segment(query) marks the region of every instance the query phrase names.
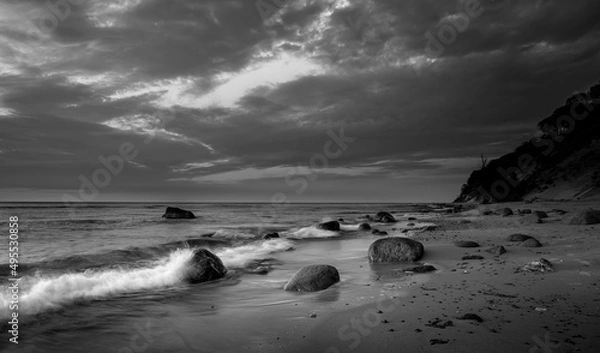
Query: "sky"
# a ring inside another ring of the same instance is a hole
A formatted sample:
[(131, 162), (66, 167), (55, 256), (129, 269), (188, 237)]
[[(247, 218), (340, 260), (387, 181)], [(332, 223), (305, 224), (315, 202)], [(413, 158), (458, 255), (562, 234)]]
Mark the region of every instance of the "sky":
[(101, 0), (1, 0), (0, 5), (0, 201), (160, 201), (327, 202), (452, 202), (472, 171), (480, 166), (480, 154), (492, 159), (509, 152), (535, 134), (536, 125), (575, 92), (586, 89), (600, 79), (600, 1), (519, 0), (319, 0)]

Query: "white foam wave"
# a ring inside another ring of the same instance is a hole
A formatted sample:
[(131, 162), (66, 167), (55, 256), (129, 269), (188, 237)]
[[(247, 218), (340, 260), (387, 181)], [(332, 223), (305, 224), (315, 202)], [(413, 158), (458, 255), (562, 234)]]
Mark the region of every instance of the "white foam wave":
[(299, 239), (322, 238), (329, 238), (338, 236), (337, 232), (320, 229), (314, 226), (305, 227), (294, 230), (286, 231), (281, 233), (284, 237), (294, 239)]
[(342, 230), (351, 231), (355, 231), (359, 229), (360, 223), (356, 224), (340, 224), (340, 229)]
[[(19, 313), (34, 314), (46, 310), (54, 308), (79, 300), (102, 298), (117, 294), (128, 293), (155, 288), (159, 288), (179, 284), (183, 279), (187, 262), (193, 257), (193, 249), (184, 249), (175, 251), (165, 258), (158, 261), (151, 267), (135, 269), (121, 269), (97, 271), (88, 270), (82, 273), (73, 273), (47, 277), (23, 277), (19, 282), (19, 287), (21, 291), (19, 298)], [(8, 292), (0, 293), (0, 316), (7, 316), (10, 297)]]
[(224, 249), (216, 252), (216, 254), (223, 262), (226, 267), (231, 268), (244, 268), (254, 260), (263, 259), (270, 254), (287, 250), (293, 246), (293, 242), (285, 239), (269, 239), (271, 240)]
[(212, 238), (229, 239), (235, 240), (240, 239), (253, 239), (257, 237), (256, 235), (248, 233), (244, 233), (240, 232), (223, 230), (219, 230), (213, 234)]

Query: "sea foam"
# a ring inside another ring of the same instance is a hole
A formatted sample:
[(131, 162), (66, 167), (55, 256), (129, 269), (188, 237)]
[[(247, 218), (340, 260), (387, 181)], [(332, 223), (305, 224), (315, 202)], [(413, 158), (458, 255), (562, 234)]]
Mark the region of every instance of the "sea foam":
[(243, 268), (250, 264), (254, 260), (263, 259), (268, 255), (277, 252), (285, 251), (291, 248), (294, 244), (290, 240), (284, 239), (271, 239), (266, 241), (262, 241), (250, 244), (219, 250), (215, 253), (223, 262), (226, 267), (231, 268)]
[(327, 238), (336, 237), (339, 235), (338, 232), (330, 231), (318, 228), (314, 226), (308, 226), (310, 227), (305, 227), (297, 229), (294, 229), (287, 231), (281, 233), (284, 237), (294, 239), (301, 239), (322, 238)]
[[(184, 249), (172, 252), (168, 257), (164, 258), (145, 268), (100, 270), (101, 271), (87, 270), (85, 272), (64, 274), (59, 276), (26, 276), (20, 279), (19, 286), (21, 292), (19, 298), (19, 314), (35, 314), (46, 310), (58, 308), (66, 304), (79, 300), (85, 300), (98, 299), (118, 294), (130, 293), (145, 290), (175, 285), (183, 281), (184, 270), (193, 255), (193, 249)], [(8, 316), (8, 306), (10, 297), (8, 292), (0, 293), (0, 316), (4, 317)]]

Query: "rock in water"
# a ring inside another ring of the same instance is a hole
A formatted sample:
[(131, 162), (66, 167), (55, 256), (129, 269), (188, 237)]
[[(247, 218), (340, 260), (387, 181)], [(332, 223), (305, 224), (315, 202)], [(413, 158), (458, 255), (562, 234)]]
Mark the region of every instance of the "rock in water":
[(542, 244), (536, 239), (532, 237), (524, 241), (520, 244), (520, 246), (525, 247), (542, 247)]
[(338, 271), (335, 267), (328, 265), (311, 265), (302, 268), (294, 274), (294, 276), (284, 285), (283, 289), (287, 291), (304, 292), (313, 292), (323, 290), (340, 281), (340, 277)]
[(227, 272), (227, 271), (220, 258), (215, 255), (211, 252), (205, 249), (197, 249), (187, 265), (185, 276), (185, 280), (190, 283), (198, 283), (210, 281), (222, 278)]
[(196, 218), (194, 214), (190, 211), (185, 210), (175, 207), (167, 207), (165, 214), (161, 217), (169, 219), (191, 219)]
[(381, 211), (383, 212), (378, 212), (375, 218), (376, 223), (377, 222), (386, 223), (394, 223), (398, 221), (390, 214), (391, 213)]
[(327, 222), (321, 223), (318, 225), (318, 228), (330, 231), (340, 231), (340, 223), (337, 221), (331, 221)]
[(499, 256), (505, 253), (506, 253), (506, 249), (502, 246), (501, 245), (499, 246), (494, 246), (485, 250), (487, 252), (496, 256)]
[(553, 271), (553, 267), (551, 263), (547, 260), (543, 258), (540, 258), (539, 260), (531, 262), (527, 264), (520, 269), (521, 271), (536, 272), (551, 272)]
[(358, 228), (359, 230), (364, 231), (370, 230), (372, 229), (370, 225), (367, 223), (361, 223)]
[(457, 241), (454, 243), (457, 247), (466, 248), (470, 248), (479, 247), (479, 245), (477, 242), (471, 241)]
[(388, 232), (384, 231), (381, 231), (377, 229), (373, 229), (371, 233), (374, 235), (384, 235), (382, 236), (388, 235)]
[(371, 244), (368, 251), (368, 257), (370, 262), (380, 263), (393, 262), (412, 262), (420, 260), (424, 254), (424, 246), (419, 242), (408, 238), (398, 237), (388, 238), (380, 239)]
[(513, 242), (522, 242), (533, 237), (523, 234), (513, 234), (507, 237), (507, 239), (508, 241)]
[(268, 233), (264, 235), (263, 234), (263, 239), (267, 240), (276, 238), (280, 238), (280, 235), (276, 232), (272, 232), (274, 233)]
[(574, 216), (569, 219), (568, 223), (572, 225), (581, 225), (596, 224), (600, 223), (600, 211), (596, 210), (587, 210), (575, 214)]

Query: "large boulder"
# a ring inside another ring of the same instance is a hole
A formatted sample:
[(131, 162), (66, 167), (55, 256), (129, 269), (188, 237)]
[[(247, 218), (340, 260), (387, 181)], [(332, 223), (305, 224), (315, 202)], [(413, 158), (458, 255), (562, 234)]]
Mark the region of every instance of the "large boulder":
[(185, 210), (175, 207), (167, 207), (166, 211), (165, 212), (162, 217), (164, 218), (171, 219), (191, 219), (196, 218), (194, 214), (190, 211)]
[(188, 262), (184, 276), (185, 280), (190, 283), (198, 283), (210, 281), (222, 278), (227, 273), (227, 269), (223, 264), (220, 258), (215, 255), (211, 252), (205, 249), (196, 249), (193, 256)]
[(340, 231), (340, 223), (337, 221), (330, 221), (328, 222), (320, 223), (318, 226), (318, 228), (325, 230), (332, 231)]
[(311, 265), (302, 268), (294, 274), (294, 276), (284, 285), (283, 289), (287, 291), (304, 292), (313, 292), (323, 290), (340, 281), (340, 277), (337, 269), (330, 265)]
[(596, 224), (600, 223), (600, 211), (596, 210), (588, 210), (579, 212), (569, 219), (568, 223), (572, 225), (581, 225)]
[(380, 239), (371, 244), (368, 250), (368, 257), (370, 262), (380, 263), (393, 262), (413, 262), (418, 261), (424, 256), (424, 248), (422, 243), (408, 238), (400, 237), (388, 238)]
[(378, 212), (374, 219), (376, 222), (387, 223), (394, 223), (398, 221), (390, 214), (390, 213), (382, 211), (383, 212)]

